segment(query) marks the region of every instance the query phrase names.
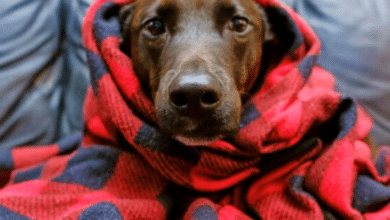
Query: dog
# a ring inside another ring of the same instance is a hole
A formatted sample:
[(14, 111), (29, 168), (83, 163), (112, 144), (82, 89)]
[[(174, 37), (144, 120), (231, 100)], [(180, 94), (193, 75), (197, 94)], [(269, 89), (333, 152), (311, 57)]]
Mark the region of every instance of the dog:
[(228, 137), (234, 137), (238, 130), (242, 105), (245, 104), (245, 98), (250, 92), (253, 85), (261, 77), (260, 72), (261, 65), (257, 62), (263, 58), (263, 44), (272, 38), (273, 34), (264, 11), (258, 4), (251, 0), (141, 0), (122, 8), (120, 12), (121, 30), (123, 37), (122, 50), (132, 58), (135, 70), (150, 97), (154, 102), (159, 127), (162, 132), (187, 145), (193, 146), (200, 145), (206, 145), (218, 139)]
[[(182, 143), (189, 146), (198, 146), (207, 145), (216, 140), (223, 138), (234, 137), (238, 131), (242, 108), (252, 92), (260, 87), (266, 68), (271, 68), (279, 62), (289, 45), (273, 45), (274, 51), (270, 54), (267, 45), (274, 37), (276, 31), (287, 39), (288, 44), (289, 33), (285, 31), (283, 26), (273, 28), (269, 21), (269, 16), (261, 6), (251, 0), (139, 0), (120, 9), (119, 14), (123, 41), (121, 48), (132, 60), (134, 68), (146, 92), (153, 101), (155, 106), (158, 126), (162, 132)], [(327, 208), (322, 207), (323, 214), (325, 219), (336, 219)]]

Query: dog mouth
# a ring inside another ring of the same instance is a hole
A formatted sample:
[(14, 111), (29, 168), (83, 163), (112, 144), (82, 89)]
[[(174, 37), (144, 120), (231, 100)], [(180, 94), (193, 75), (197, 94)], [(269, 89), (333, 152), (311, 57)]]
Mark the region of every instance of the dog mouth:
[(188, 146), (207, 146), (218, 140), (226, 138), (234, 138), (238, 133), (239, 128), (238, 118), (235, 113), (237, 111), (216, 111), (211, 114), (202, 113), (204, 114), (187, 115), (179, 114), (174, 111), (162, 111), (163, 113), (157, 115), (159, 128), (164, 134), (169, 136), (181, 143)]
[(201, 126), (203, 125), (197, 126), (193, 125), (188, 127), (186, 126), (180, 128), (182, 129), (174, 129), (174, 131), (171, 131), (171, 137), (172, 137), (181, 143), (188, 146), (207, 146), (218, 140), (229, 137), (235, 137), (238, 132), (238, 129), (233, 129), (227, 128), (219, 124), (221, 126)]
[(174, 138), (175, 139), (181, 143), (188, 146), (207, 146), (220, 139), (224, 138), (224, 135), (220, 135), (209, 137), (195, 138), (197, 137), (189, 137), (181, 135), (175, 135)]

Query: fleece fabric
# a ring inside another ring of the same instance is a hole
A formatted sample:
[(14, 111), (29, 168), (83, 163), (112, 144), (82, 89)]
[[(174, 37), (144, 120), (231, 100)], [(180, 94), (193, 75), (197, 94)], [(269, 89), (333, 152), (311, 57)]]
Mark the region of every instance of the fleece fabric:
[(376, 167), (370, 158), (370, 148), (363, 140), (370, 130), (371, 120), (353, 100), (334, 91), (335, 83), (333, 76), (315, 65), (320, 49), (320, 43), (314, 33), (302, 19), (290, 9), (274, 0), (256, 0), (268, 13), (276, 35), (270, 45), (287, 45), (287, 49), (279, 64), (264, 72), (264, 82), (243, 108), (239, 134), (233, 139), (216, 141), (209, 145), (196, 147), (186, 146), (160, 133), (157, 127), (153, 103), (143, 92), (139, 81), (132, 67), (131, 59), (120, 50), (121, 40), (120, 28), (116, 12), (118, 6), (129, 4), (132, 0), (96, 0), (87, 11), (83, 26), (83, 38), (87, 50), (92, 82), (85, 101), (85, 133), (71, 136), (54, 145), (19, 147), (1, 152), (0, 157), (1, 178), (0, 203), (0, 215), (7, 219), (200, 219), (208, 220), (261, 219), (305, 219), (322, 220), (325, 216), (336, 219), (373, 220), (390, 218), (389, 162), (390, 149), (382, 148)]

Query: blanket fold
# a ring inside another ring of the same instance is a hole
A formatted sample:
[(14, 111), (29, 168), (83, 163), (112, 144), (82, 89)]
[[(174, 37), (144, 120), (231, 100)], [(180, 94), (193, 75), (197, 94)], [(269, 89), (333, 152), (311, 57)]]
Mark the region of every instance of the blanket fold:
[(315, 64), (320, 51), (319, 40), (305, 22), (293, 11), (275, 0), (256, 0), (270, 15), (270, 24), (283, 21), (283, 28), (275, 27), (276, 39), (267, 46), (277, 43), (289, 46), (278, 65), (266, 69), (264, 82), (245, 105), (242, 114), (239, 133), (234, 140), (219, 140), (207, 146), (197, 147), (186, 146), (160, 133), (157, 127), (153, 104), (141, 89), (141, 85), (132, 67), (132, 60), (120, 50), (121, 36), (117, 13), (118, 7), (128, 4), (133, 0), (97, 0), (91, 6), (86, 15), (83, 26), (83, 38), (86, 47), (92, 82), (85, 101), (85, 132), (76, 134), (52, 146), (39, 146), (17, 147), (1, 153), (0, 162), (2, 178), (0, 194), (0, 215), (11, 219), (225, 219), (307, 219), (320, 220), (330, 216), (336, 219), (390, 219), (389, 165), (390, 151), (386, 146), (381, 149), (376, 165), (370, 160), (370, 149), (363, 141), (371, 129), (371, 120), (353, 99), (344, 96), (335, 91), (335, 81), (332, 75)]

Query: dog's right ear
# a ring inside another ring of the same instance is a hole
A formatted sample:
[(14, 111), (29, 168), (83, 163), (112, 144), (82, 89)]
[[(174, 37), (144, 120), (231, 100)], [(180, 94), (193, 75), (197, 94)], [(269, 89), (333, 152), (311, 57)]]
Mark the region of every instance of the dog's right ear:
[(130, 26), (134, 9), (134, 5), (132, 4), (128, 4), (130, 5), (123, 6), (119, 11), (118, 17), (119, 19), (122, 38), (121, 50), (129, 56), (130, 56), (131, 53), (130, 48), (131, 43), (130, 42), (130, 33), (131, 35)]

